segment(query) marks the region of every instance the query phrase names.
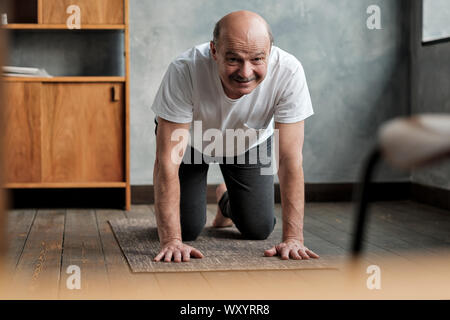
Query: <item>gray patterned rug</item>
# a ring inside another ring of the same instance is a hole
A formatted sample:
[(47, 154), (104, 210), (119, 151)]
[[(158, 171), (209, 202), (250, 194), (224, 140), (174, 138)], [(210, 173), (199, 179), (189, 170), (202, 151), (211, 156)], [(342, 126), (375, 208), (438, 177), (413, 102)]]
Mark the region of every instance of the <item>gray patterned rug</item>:
[(203, 253), (204, 258), (200, 259), (191, 258), (189, 262), (176, 263), (154, 262), (153, 258), (159, 253), (159, 244), (157, 230), (153, 222), (148, 219), (117, 219), (109, 221), (116, 238), (128, 262), (132, 272), (183, 272), (214, 271), (247, 270), (272, 270), (295, 269), (337, 269), (338, 263), (321, 255), (321, 259), (299, 260), (282, 260), (278, 257), (264, 257), (264, 250), (269, 249), (281, 239), (281, 228), (276, 228), (268, 239), (255, 241), (242, 239), (240, 233), (235, 227), (218, 229), (207, 226), (195, 241), (185, 243), (195, 247)]

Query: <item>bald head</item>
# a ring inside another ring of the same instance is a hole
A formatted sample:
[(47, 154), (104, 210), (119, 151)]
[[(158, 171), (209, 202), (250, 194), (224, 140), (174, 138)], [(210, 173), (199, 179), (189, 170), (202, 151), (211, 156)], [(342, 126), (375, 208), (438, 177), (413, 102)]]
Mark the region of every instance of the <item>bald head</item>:
[(222, 18), (216, 23), (213, 34), (213, 41), (217, 47), (221, 40), (225, 38), (236, 37), (248, 40), (258, 37), (258, 38), (265, 37), (271, 46), (273, 43), (273, 36), (269, 25), (261, 16), (253, 12), (243, 10), (230, 13)]

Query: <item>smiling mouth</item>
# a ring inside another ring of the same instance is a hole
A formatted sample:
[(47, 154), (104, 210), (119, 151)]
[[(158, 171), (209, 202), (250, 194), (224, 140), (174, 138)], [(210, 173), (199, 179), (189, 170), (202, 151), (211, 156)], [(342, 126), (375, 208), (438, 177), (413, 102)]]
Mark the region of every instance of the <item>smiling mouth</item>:
[(243, 84), (249, 83), (253, 81), (254, 80), (244, 81), (236, 80), (236, 82)]
[(241, 78), (231, 78), (235, 81), (239, 83), (246, 84), (244, 83), (249, 83), (255, 80), (256, 78), (243, 79)]

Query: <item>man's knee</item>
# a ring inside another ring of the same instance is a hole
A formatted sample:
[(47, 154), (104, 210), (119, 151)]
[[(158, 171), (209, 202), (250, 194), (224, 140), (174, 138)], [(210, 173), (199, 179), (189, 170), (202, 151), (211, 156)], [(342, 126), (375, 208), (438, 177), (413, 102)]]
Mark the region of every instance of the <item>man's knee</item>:
[(205, 222), (197, 223), (187, 222), (181, 223), (182, 241), (195, 241), (203, 229), (205, 224)]
[(264, 240), (268, 238), (273, 231), (276, 221), (274, 217), (270, 219), (264, 219), (256, 221), (245, 226), (240, 226), (240, 230), (244, 238), (250, 240)]
[(206, 203), (191, 203), (186, 199), (193, 200), (188, 198), (184, 195), (180, 201), (180, 222), (182, 237), (182, 241), (194, 241), (202, 231), (206, 223), (206, 211), (207, 213)]

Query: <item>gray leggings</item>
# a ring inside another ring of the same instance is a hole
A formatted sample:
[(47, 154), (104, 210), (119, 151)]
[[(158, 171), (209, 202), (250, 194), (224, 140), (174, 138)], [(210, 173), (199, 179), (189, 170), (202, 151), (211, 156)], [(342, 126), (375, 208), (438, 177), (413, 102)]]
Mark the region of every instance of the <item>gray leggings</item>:
[[(238, 164), (235, 156), (231, 165), (224, 157), (219, 164), (227, 189), (219, 202), (219, 206), (224, 216), (229, 217), (245, 239), (260, 240), (266, 239), (273, 231), (276, 221), (274, 213), (274, 188), (273, 175), (261, 175), (261, 168), (270, 168), (271, 150), (271, 137), (264, 143), (267, 148), (260, 157), (259, 146), (255, 146), (258, 155), (256, 163), (249, 162), (250, 150), (245, 153), (245, 164)], [(185, 156), (191, 157), (191, 162), (183, 160), (179, 168), (180, 192), (180, 217), (182, 236), (182, 241), (192, 241), (196, 239), (206, 224), (206, 211), (207, 175), (209, 164), (213, 159), (203, 159), (202, 164), (194, 164), (194, 153), (198, 151), (188, 146), (190, 150)]]

